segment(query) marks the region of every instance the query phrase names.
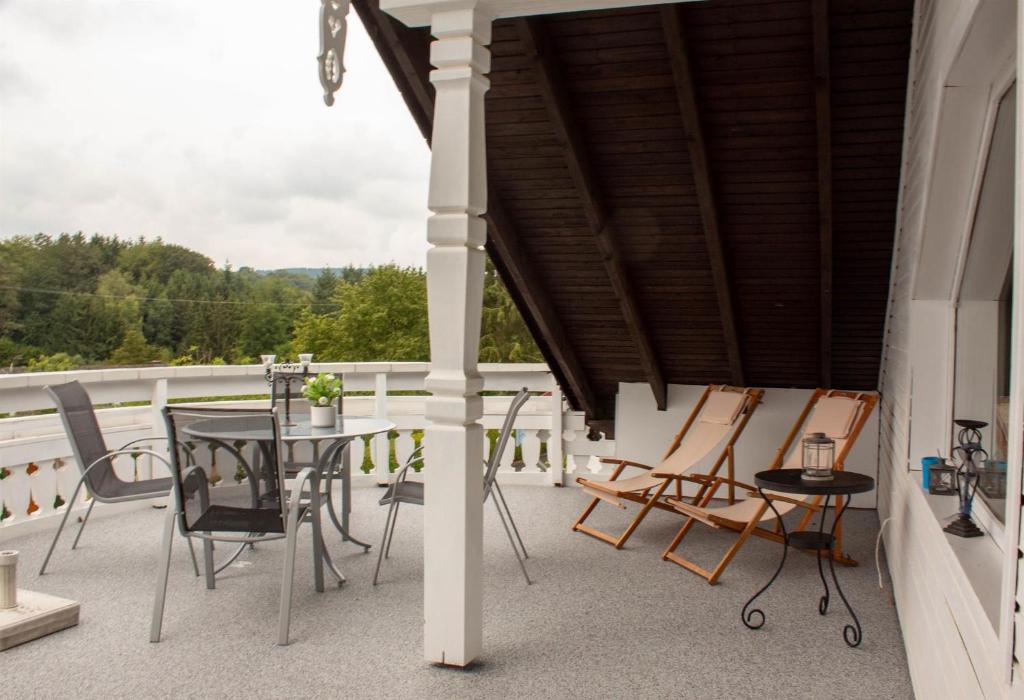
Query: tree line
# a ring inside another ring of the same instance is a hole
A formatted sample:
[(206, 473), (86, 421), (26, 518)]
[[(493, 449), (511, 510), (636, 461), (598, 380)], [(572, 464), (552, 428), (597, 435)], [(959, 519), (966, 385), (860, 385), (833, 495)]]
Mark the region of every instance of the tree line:
[[(78, 234), (17, 236), (0, 242), (0, 366), (52, 372), (92, 365), (189, 364), (244, 364), (257, 362), (261, 353), (293, 358), (300, 352), (312, 352), (319, 361), (423, 361), (429, 359), (426, 282), (422, 269), (396, 266), (324, 268), (315, 278), (303, 273), (220, 267), (201, 253), (158, 239), (125, 240), (116, 237)], [(481, 362), (538, 362), (543, 360), (502, 281), (488, 261), (485, 282)]]

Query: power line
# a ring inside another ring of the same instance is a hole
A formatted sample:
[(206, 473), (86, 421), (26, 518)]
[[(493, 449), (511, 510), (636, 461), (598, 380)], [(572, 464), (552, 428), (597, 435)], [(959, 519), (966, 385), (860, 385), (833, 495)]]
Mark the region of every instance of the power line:
[(114, 295), (80, 291), (47, 289), (15, 286), (11, 285), (0, 285), (0, 289), (21, 292), (48, 294), (62, 296), (86, 296), (103, 299), (120, 300), (133, 299), (137, 301), (185, 303), (223, 305), (233, 305), (244, 306), (248, 305), (265, 306), (288, 306), (307, 307), (311, 306), (311, 302), (274, 302), (223, 300), (177, 298), (157, 297), (147, 297), (132, 295)]

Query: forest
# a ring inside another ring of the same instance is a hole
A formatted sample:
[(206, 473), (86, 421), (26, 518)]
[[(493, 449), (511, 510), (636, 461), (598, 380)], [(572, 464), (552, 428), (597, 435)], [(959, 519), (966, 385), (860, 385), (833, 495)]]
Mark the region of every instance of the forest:
[[(245, 267), (217, 266), (203, 254), (159, 239), (148, 240), (77, 234), (19, 236), (0, 241), (0, 367), (5, 371), (61, 371), (78, 367), (162, 364), (242, 364), (258, 362), (259, 355), (272, 353), (281, 358), (295, 358), (298, 352), (313, 352), (316, 361), (421, 361), (429, 359), (426, 282), (423, 269), (395, 266), (323, 268), (315, 277), (300, 271), (261, 271)], [(484, 362), (539, 362), (543, 359), (497, 273), (488, 260), (485, 282), (480, 359)]]

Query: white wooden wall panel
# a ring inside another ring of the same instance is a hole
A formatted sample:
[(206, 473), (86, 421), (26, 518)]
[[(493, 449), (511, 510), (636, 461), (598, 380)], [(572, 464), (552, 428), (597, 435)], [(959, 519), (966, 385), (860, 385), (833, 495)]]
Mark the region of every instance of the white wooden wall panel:
[(955, 115), (941, 112), (949, 103), (946, 87), (953, 61), (961, 62), (965, 38), (980, 3), (976, 1), (917, 0), (900, 198), (880, 384), (882, 395), (879, 414), (879, 517), (891, 519), (885, 534), (886, 552), (915, 690), (919, 697), (1004, 697), (1009, 689), (996, 635), (920, 488), (919, 459), (948, 444), (948, 409), (953, 393), (945, 376), (953, 360), (947, 302), (925, 292), (932, 288), (946, 290), (946, 280), (924, 285), (917, 274), (943, 255), (924, 254), (923, 242), (935, 243), (936, 227), (944, 224), (934, 216), (943, 203), (930, 201), (936, 187), (949, 189), (949, 157), (941, 157), (940, 127), (946, 132)]

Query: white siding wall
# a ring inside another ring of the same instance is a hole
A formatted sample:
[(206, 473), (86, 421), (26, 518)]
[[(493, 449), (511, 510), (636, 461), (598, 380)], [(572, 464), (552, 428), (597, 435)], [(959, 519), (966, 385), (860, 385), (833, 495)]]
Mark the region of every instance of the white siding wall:
[[(975, 163), (952, 164), (940, 140), (950, 136), (950, 123), (960, 119), (960, 93), (946, 89), (951, 65), (961, 56), (968, 28), (980, 3), (954, 0), (918, 0), (908, 99), (900, 210), (894, 251), (889, 308), (881, 375), (878, 506), (880, 518), (891, 518), (885, 534), (886, 551), (916, 694), (923, 698), (958, 697), (1003, 697), (1008, 691), (1006, 666), (996, 631), (986, 617), (975, 590), (919, 486), (920, 473), (907, 471), (924, 455), (948, 445), (948, 415), (953, 393), (947, 376), (952, 356), (951, 309), (941, 295), (921, 294), (922, 288), (943, 289), (946, 283), (921, 284), (937, 256), (921, 244), (927, 239), (963, 236), (955, 222), (945, 226), (934, 217), (938, 207), (928, 202), (948, 186), (949, 167), (962, 168), (969, 183)], [(976, 137), (967, 127), (960, 136), (965, 140)]]

